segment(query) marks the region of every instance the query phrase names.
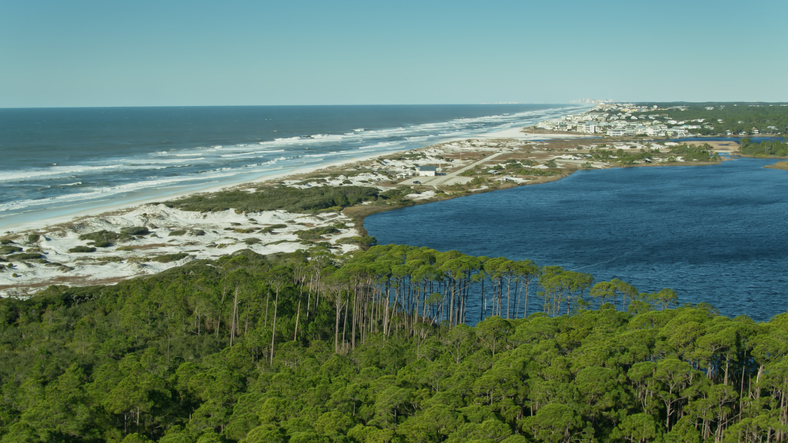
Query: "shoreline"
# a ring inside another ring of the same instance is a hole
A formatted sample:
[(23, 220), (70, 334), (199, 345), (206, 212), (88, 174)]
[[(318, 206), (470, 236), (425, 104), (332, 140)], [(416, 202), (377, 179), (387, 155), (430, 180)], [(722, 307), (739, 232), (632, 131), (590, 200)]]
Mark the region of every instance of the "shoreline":
[(145, 197), (126, 202), (89, 208), (72, 213), (35, 220), (24, 222), (17, 222), (4, 225), (0, 225), (0, 236), (15, 234), (14, 230), (21, 230), (21, 232), (45, 228), (52, 225), (66, 223), (82, 218), (114, 214), (120, 211), (130, 210), (143, 205), (174, 200), (196, 194), (207, 194), (269, 181), (277, 180), (296, 175), (312, 173), (321, 169), (372, 159), (378, 155), (372, 154), (363, 158), (351, 160), (340, 160), (322, 165), (314, 168), (310, 167), (295, 169), (289, 171), (260, 176), (254, 179), (231, 182), (219, 185), (213, 185), (191, 190), (159, 195), (152, 197)]
[[(17, 221), (5, 224), (0, 221), (0, 237), (45, 228), (52, 225), (66, 223), (85, 217), (106, 215), (148, 204), (174, 200), (196, 194), (207, 194), (235, 188), (251, 186), (255, 184), (285, 179), (289, 177), (315, 173), (321, 170), (356, 163), (372, 160), (379, 157), (383, 157), (409, 150), (371, 154), (357, 157), (351, 160), (347, 159), (325, 163), (318, 166), (291, 169), (286, 171), (262, 175), (251, 179), (236, 180), (221, 184), (215, 184), (188, 190), (162, 194), (148, 197), (141, 197), (120, 203), (93, 206), (65, 214), (25, 221)], [(487, 139), (506, 138), (516, 136), (526, 139), (542, 140), (547, 139), (559, 139), (572, 134), (544, 133), (533, 134), (520, 133), (521, 128), (511, 128), (505, 130), (492, 132), (478, 135), (472, 138), (479, 139)], [(451, 138), (445, 142), (464, 140), (468, 138)], [(582, 138), (586, 135), (574, 135), (575, 138)]]
[[(18, 231), (0, 236), (7, 248), (5, 262), (0, 263), (0, 296), (26, 296), (52, 284), (79, 286), (115, 283), (127, 279), (159, 272), (195, 259), (214, 259), (241, 249), (249, 249), (262, 254), (292, 252), (321, 243), (338, 252), (345, 253), (358, 248), (358, 238), (368, 236), (363, 223), (365, 217), (378, 212), (524, 185), (539, 184), (562, 179), (581, 169), (620, 167), (589, 159), (578, 152), (600, 145), (622, 143), (632, 145), (626, 149), (636, 149), (642, 141), (613, 140), (578, 134), (524, 132), (526, 128), (514, 128), (471, 138), (459, 138), (420, 148), (327, 163), (319, 166), (263, 176), (255, 180), (239, 182), (135, 202), (85, 211), (78, 216), (70, 215), (14, 225)], [(280, 210), (253, 212), (230, 210), (215, 212), (191, 212), (166, 206), (161, 202), (225, 191), (254, 191), (257, 187), (279, 185), (297, 188), (349, 185), (376, 187), (382, 191), (407, 187), (410, 193), (391, 203), (348, 206), (338, 212), (292, 213)], [(150, 233), (108, 246), (95, 246), (88, 237), (98, 232), (116, 232), (145, 226)], [(434, 165), (444, 171), (434, 186), (415, 178), (412, 171), (421, 164)], [(528, 173), (538, 174), (526, 179), (492, 172), (518, 161), (528, 162)], [(331, 228), (334, 232), (306, 241), (303, 231)], [(698, 163), (670, 163), (637, 164), (632, 166), (698, 165)], [(474, 177), (458, 173), (475, 165)], [(7, 252), (19, 248), (17, 257)]]

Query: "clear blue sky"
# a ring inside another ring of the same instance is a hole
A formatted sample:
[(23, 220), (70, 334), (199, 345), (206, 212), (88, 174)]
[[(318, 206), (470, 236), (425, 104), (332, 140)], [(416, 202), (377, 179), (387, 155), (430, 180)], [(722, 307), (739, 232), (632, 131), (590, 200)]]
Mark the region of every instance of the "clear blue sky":
[(101, 0), (0, 0), (0, 107), (238, 105), (477, 103), (505, 102), (562, 103), (585, 97), (626, 101), (788, 101), (788, 1), (669, 0), (657, 1), (443, 1), (303, 1)]

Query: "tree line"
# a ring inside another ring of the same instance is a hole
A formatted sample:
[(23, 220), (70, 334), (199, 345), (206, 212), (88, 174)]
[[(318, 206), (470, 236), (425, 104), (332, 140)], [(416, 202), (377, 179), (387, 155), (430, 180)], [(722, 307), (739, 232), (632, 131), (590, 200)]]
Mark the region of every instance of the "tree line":
[(0, 441), (247, 442), (477, 441), (482, 442), (569, 441), (785, 441), (788, 431), (788, 315), (780, 314), (767, 323), (718, 315), (710, 305), (679, 307), (672, 289), (647, 294), (620, 280), (595, 283), (592, 276), (552, 266), (397, 245), (385, 245), (339, 257), (324, 248), (265, 257), (246, 250), (214, 261), (200, 260), (158, 274), (106, 286), (78, 288), (51, 287), (28, 299), (0, 299)]
[(677, 157), (681, 157), (684, 161), (701, 162), (718, 162), (721, 160), (719, 154), (713, 151), (711, 146), (706, 143), (699, 146), (683, 144), (671, 146), (669, 150), (665, 152), (655, 149), (650, 146), (636, 151), (626, 151), (620, 148), (616, 149), (608, 149), (600, 147), (590, 150), (590, 154), (594, 160), (608, 161), (613, 160), (623, 165), (632, 165), (638, 163), (650, 162), (654, 159), (660, 158), (669, 162), (673, 162), (677, 161)]
[(734, 134), (751, 133), (754, 127), (761, 134), (771, 134), (775, 135), (788, 133), (788, 106), (784, 103), (749, 103), (745, 102), (731, 103), (711, 103), (649, 103), (645, 105), (657, 104), (660, 108), (646, 112), (638, 113), (638, 117), (656, 116), (688, 121), (699, 119), (703, 119), (702, 128), (692, 131), (702, 135), (725, 135), (726, 131), (730, 131)]
[(788, 144), (783, 140), (764, 140), (756, 143), (749, 138), (742, 138), (739, 142), (739, 150), (741, 154), (749, 156), (776, 157), (788, 157)]

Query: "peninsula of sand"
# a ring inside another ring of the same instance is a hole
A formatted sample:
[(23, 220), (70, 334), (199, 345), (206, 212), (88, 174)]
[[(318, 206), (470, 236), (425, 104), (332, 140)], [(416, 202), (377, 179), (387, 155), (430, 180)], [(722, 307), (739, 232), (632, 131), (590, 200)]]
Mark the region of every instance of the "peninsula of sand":
[[(702, 147), (682, 145), (676, 142), (617, 137), (591, 137), (581, 134), (549, 132), (527, 128), (509, 130), (471, 139), (456, 140), (413, 150), (341, 164), (332, 165), (294, 175), (247, 183), (216, 192), (182, 196), (168, 201), (152, 202), (66, 219), (53, 219), (3, 228), (0, 234), (0, 296), (26, 297), (50, 285), (84, 286), (115, 283), (130, 278), (156, 273), (198, 259), (214, 259), (245, 248), (265, 255), (321, 247), (340, 254), (363, 248), (374, 242), (364, 231), (362, 218), (375, 212), (482, 192), (560, 179), (578, 170), (616, 167), (624, 165), (645, 166), (714, 163), (721, 161), (716, 151), (735, 151), (735, 143), (710, 142)], [(291, 199), (310, 198), (319, 190), (332, 187), (351, 190), (362, 196), (353, 201), (341, 196), (329, 207), (296, 210), (268, 205), (264, 210), (250, 209), (243, 205), (232, 207), (232, 203), (195, 206), (194, 201), (221, 200), (221, 196), (247, 196), (251, 198), (292, 193)]]

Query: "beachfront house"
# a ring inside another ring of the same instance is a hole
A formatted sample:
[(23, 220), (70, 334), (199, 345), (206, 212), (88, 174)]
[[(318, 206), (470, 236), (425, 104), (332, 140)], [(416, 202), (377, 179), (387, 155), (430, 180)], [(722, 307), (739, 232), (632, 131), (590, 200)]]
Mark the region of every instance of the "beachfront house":
[(417, 166), (417, 175), (422, 176), (436, 176), (437, 172), (437, 168), (434, 166)]

